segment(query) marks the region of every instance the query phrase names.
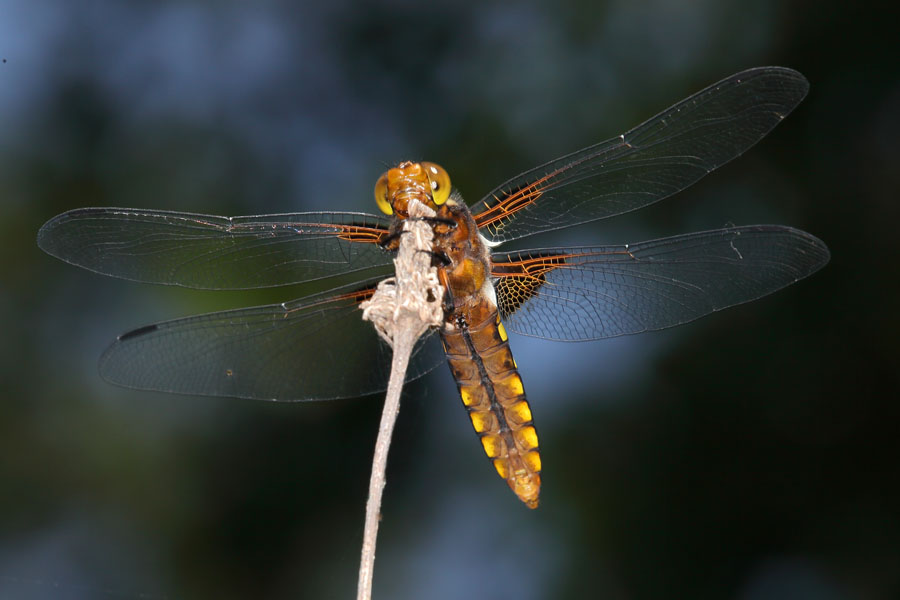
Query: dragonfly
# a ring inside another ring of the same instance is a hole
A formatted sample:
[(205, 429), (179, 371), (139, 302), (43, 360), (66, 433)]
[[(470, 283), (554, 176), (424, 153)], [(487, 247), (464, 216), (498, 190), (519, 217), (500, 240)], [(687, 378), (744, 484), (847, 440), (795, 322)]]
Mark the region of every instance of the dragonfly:
[(637, 243), (499, 251), (508, 242), (629, 212), (675, 194), (753, 146), (787, 116), (807, 94), (808, 82), (800, 73), (780, 66), (741, 71), (700, 91), (623, 134), (543, 164), (504, 182), (470, 208), (437, 163), (405, 161), (388, 170), (375, 184), (375, 199), (382, 215), (347, 212), (310, 212), (231, 217), (131, 208), (79, 208), (51, 218), (38, 232), (38, 245), (50, 255), (91, 271), (128, 280), (208, 290), (242, 290), (295, 284), (348, 275), (355, 282), (287, 302), (180, 318), (137, 328), (118, 337), (100, 358), (99, 374), (111, 383), (145, 390), (290, 402), (356, 397), (386, 389), (391, 351), (361, 314), (360, 304), (372, 297), (377, 284), (392, 273), (392, 261), (411, 202), (418, 200), (434, 211), (432, 260), (443, 290), (443, 323), (417, 342), (406, 378), (416, 379), (446, 360), (476, 434), (496, 472), (529, 508), (538, 507), (542, 467), (534, 419), (506, 332), (565, 342), (596, 340), (672, 327), (766, 295), (811, 275), (830, 260), (827, 246), (811, 234), (782, 225), (735, 226)]

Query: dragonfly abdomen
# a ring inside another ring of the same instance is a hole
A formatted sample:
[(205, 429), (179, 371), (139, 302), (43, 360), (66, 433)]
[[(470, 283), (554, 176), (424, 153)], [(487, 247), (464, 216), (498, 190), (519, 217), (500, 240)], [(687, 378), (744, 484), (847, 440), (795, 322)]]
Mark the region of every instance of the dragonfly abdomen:
[(451, 371), (457, 383), (461, 398), (486, 454), (491, 460), (497, 472), (524, 503), (531, 508), (536, 508), (539, 501), (541, 463), (537, 437), (530, 408), (524, 392), (523, 384), (510, 350), (505, 331), (495, 308), (491, 316), (472, 328), (462, 319), (457, 320), (457, 328), (444, 329), (441, 334)]

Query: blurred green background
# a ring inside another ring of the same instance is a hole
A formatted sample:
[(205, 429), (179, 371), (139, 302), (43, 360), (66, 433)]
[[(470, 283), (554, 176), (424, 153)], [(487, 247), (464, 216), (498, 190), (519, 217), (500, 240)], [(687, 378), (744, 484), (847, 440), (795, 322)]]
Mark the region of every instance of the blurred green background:
[(391, 454), (375, 578), (376, 598), (591, 598), (884, 599), (900, 597), (900, 405), (898, 401), (898, 190), (900, 186), (900, 86), (896, 16), (863, 2), (628, 0), (604, 2), (330, 2), (326, 3), (79, 0), (1, 0), (0, 5), (0, 353), (0, 598), (350, 598), (355, 590), (369, 463), (380, 412), (380, 397), (293, 405), (144, 393), (108, 386), (96, 374), (96, 359), (116, 334), (156, 320), (300, 296), (313, 288), (289, 288), (259, 293), (203, 293), (112, 280), (70, 267), (42, 253), (33, 242), (41, 223), (60, 212), (82, 206), (115, 205), (229, 214), (332, 209), (374, 212), (370, 189), (385, 166), (403, 159), (433, 160), (445, 166), (470, 203), (511, 175), (629, 128), (706, 85), (746, 67), (775, 64), (797, 68), (812, 82), (809, 98), (760, 145), (684, 193), (638, 213), (526, 242), (530, 245), (620, 243), (735, 224), (780, 223), (808, 230), (830, 245), (833, 260), (822, 272), (775, 295), (670, 331), (586, 344), (557, 344), (510, 336), (540, 429), (545, 472), (541, 508), (530, 512), (512, 495), (484, 458), (445, 367), (407, 389)]

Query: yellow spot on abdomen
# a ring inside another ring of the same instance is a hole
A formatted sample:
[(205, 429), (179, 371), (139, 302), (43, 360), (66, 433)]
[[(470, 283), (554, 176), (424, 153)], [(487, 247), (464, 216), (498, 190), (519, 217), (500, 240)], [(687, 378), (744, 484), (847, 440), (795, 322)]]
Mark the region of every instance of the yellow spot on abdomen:
[(502, 439), (498, 435), (492, 434), (488, 434), (481, 437), (481, 442), (484, 448), (486, 455), (490, 458), (497, 458), (505, 454), (505, 445)]
[(498, 383), (506, 388), (510, 396), (518, 396), (524, 394), (523, 384), (521, 378), (516, 372)]
[(514, 436), (518, 445), (524, 450), (531, 450), (538, 447), (538, 440), (534, 426), (527, 426), (515, 431)]
[(530, 451), (524, 455), (524, 460), (527, 465), (531, 471), (537, 473), (541, 471), (541, 460), (540, 455), (538, 451)]
[(482, 433), (494, 429), (495, 421), (494, 415), (489, 411), (472, 411), (469, 415), (476, 433)]
[(498, 321), (497, 327), (498, 329), (499, 335), (502, 341), (506, 342), (508, 339), (508, 337), (504, 327), (503, 324)]
[(508, 478), (509, 471), (508, 468), (508, 463), (507, 459), (499, 458), (493, 460), (493, 464), (497, 472), (501, 478), (506, 479)]
[(475, 401), (475, 399), (470, 388), (465, 387), (461, 387), (460, 390), (461, 399), (465, 406), (471, 406)]
[(506, 415), (509, 421), (513, 421), (517, 424), (523, 424), (532, 420), (532, 414), (529, 406), (526, 401), (520, 401), (506, 408)]

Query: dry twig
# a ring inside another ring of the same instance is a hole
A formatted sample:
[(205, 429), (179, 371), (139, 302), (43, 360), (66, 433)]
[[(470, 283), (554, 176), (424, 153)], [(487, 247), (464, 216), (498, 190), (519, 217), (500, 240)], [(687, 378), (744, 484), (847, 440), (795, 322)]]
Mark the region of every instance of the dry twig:
[(382, 281), (372, 299), (362, 305), (364, 319), (371, 320), (379, 333), (393, 348), (392, 367), (373, 459), (358, 582), (357, 600), (370, 600), (374, 569), (375, 550), (387, 457), (392, 433), (399, 409), (400, 396), (410, 356), (417, 340), (431, 327), (438, 326), (442, 323), (442, 291), (431, 258), (433, 232), (430, 225), (420, 217), (434, 217), (435, 212), (414, 199), (409, 206), (410, 218), (405, 220), (398, 253), (395, 259), (395, 277)]

